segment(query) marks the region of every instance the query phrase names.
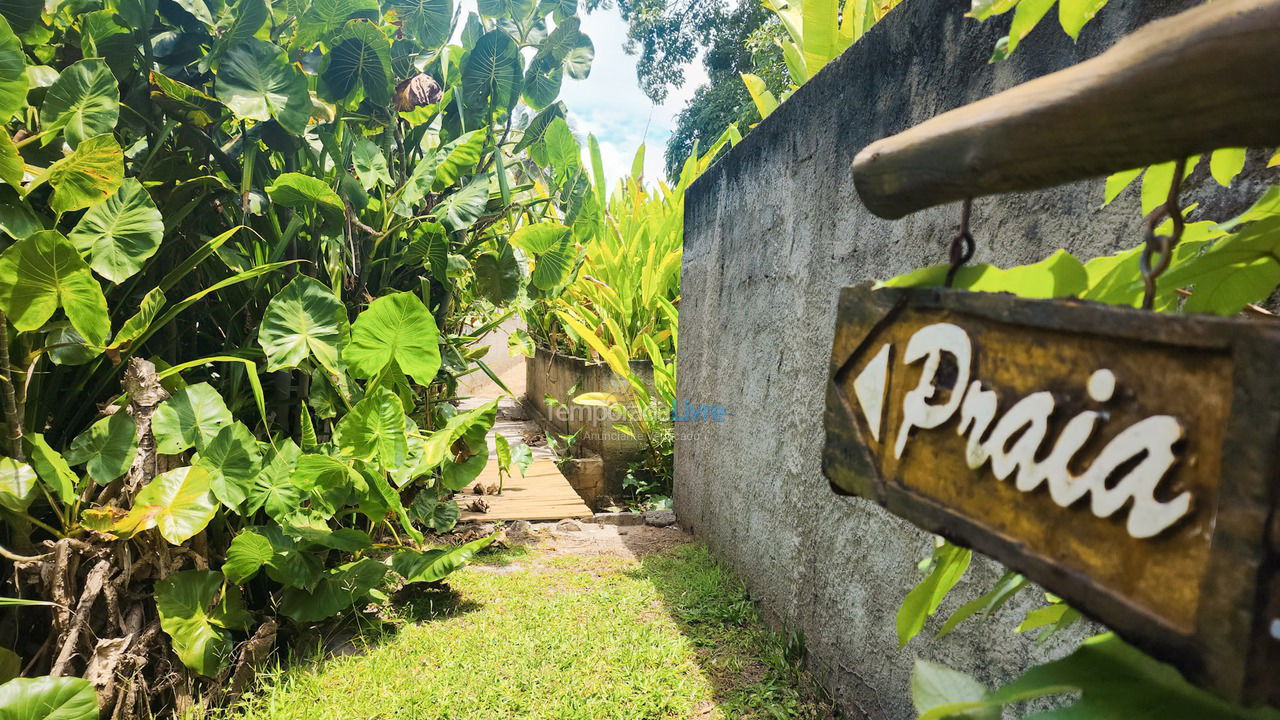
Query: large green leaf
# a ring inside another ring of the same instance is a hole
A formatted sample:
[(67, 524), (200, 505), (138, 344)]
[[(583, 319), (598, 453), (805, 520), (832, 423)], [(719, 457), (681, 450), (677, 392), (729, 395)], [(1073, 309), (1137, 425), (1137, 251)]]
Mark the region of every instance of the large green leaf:
[(335, 103), (344, 102), (354, 107), (362, 98), (378, 106), (387, 106), (391, 98), (391, 54), (389, 41), (374, 24), (366, 20), (352, 20), (347, 24), (335, 45), (326, 56), (325, 67), (320, 76), (320, 91), (324, 98)]
[(412, 37), (429, 49), (433, 49), (447, 41), (451, 32), (454, 13), (453, 0), (391, 0), (390, 6), (403, 24), (406, 35)]
[(68, 144), (73, 148), (86, 139), (113, 131), (119, 117), (119, 89), (108, 65), (101, 59), (81, 60), (62, 70), (58, 78), (47, 90), (46, 97), (40, 112), (41, 127), (44, 132), (61, 131)]
[(558, 24), (540, 49), (535, 59), (535, 63), (542, 62), (545, 66), (555, 65), (560, 66), (569, 77), (578, 80), (585, 80), (589, 75), (594, 55), (594, 47), (589, 37), (580, 30), (580, 18), (572, 17)]
[(21, 513), (26, 511), (36, 497), (38, 478), (34, 470), (28, 464), (9, 458), (0, 458), (0, 507), (15, 513)]
[(141, 270), (143, 263), (158, 250), (164, 231), (164, 221), (147, 191), (138, 180), (128, 177), (114, 195), (87, 211), (68, 237), (79, 251), (89, 256), (91, 267), (103, 277), (118, 284)]
[(530, 279), (537, 288), (544, 290), (550, 290), (565, 282), (572, 268), (576, 253), (573, 247), (569, 227), (555, 222), (542, 222), (522, 227), (511, 236), (510, 244), (535, 257), (535, 264)]
[(291, 476), (302, 453), (298, 446), (289, 438), (279, 444), (279, 448), (266, 465), (255, 478), (252, 486), (248, 491), (245, 513), (251, 515), (262, 509), (273, 519), (277, 519), (296, 511), (305, 500), (305, 493), (292, 482)]
[(274, 557), (275, 553), (270, 541), (262, 535), (252, 530), (247, 530), (235, 536), (228, 548), (222, 570), (229, 583), (241, 585), (254, 575)]
[(484, 145), (486, 130), (482, 129), (469, 132), (460, 136), (441, 149), (438, 162), (435, 166), (433, 190), (439, 192), (454, 184), (464, 175), (474, 172), (479, 160)]
[(519, 97), (523, 71), (518, 44), (502, 30), (492, 30), (481, 36), (465, 58), (461, 66), (462, 96), (463, 107), (475, 126), (485, 123), (491, 113), (510, 109)]
[(370, 557), (328, 571), (311, 592), (290, 587), (282, 592), (279, 608), (280, 613), (300, 623), (317, 622), (333, 616), (353, 605), (381, 582), (386, 571), (386, 566)]
[(352, 153), (352, 161), (354, 170), (364, 189), (369, 190), (380, 183), (387, 186), (394, 184), (389, 172), (387, 162), (381, 147), (367, 138), (358, 138), (353, 146)]
[(953, 718), (998, 718), (1003, 707), (1049, 696), (1078, 695), (1073, 704), (1053, 703), (1053, 709), (1023, 715), (1028, 720), (1096, 720), (1118, 718), (1133, 720), (1276, 720), (1280, 714), (1272, 708), (1247, 709), (1223, 701), (1187, 683), (1174, 668), (1154, 660), (1109, 633), (1089, 639), (1067, 657), (1032, 668), (1008, 685), (989, 692), (975, 682), (950, 669), (928, 668), (930, 677), (919, 682), (929, 687), (925, 695), (930, 707), (920, 713), (920, 720), (943, 720)]
[(342, 354), (353, 375), (360, 378), (370, 378), (380, 374), (393, 360), (401, 370), (421, 385), (428, 386), (434, 379), (440, 365), (439, 334), (434, 318), (424, 304), (413, 293), (399, 293), (375, 299), (357, 318), (352, 327), (352, 340)]
[(82, 678), (45, 676), (34, 678), (14, 678), (0, 686), (0, 717), (4, 720), (97, 720), (99, 712), (96, 692), (92, 684)]
[(326, 38), (341, 29), (349, 19), (355, 17), (371, 19), (377, 18), (380, 10), (377, 0), (312, 0), (307, 10), (301, 17), (301, 26), (296, 45), (308, 49), (315, 41)]
[[(983, 701), (988, 689), (969, 676), (939, 664), (917, 659), (911, 677), (911, 701), (921, 717), (959, 703), (967, 703)], [(985, 708), (962, 716), (963, 720), (1000, 720), (1001, 714), (999, 708)]]
[(376, 460), (384, 471), (393, 471), (404, 463), (408, 452), (404, 408), (398, 396), (380, 384), (372, 390), (338, 423), (336, 439), (340, 451), (345, 455), (368, 461)]
[(447, 195), (433, 208), (432, 212), (446, 228), (455, 232), (469, 228), (483, 213), (487, 205), (490, 193), (488, 175), (477, 175), (460, 189)]
[(193, 464), (206, 470), (211, 478), (211, 489), (215, 497), (227, 508), (234, 510), (244, 503), (260, 470), (262, 459), (254, 435), (243, 423), (235, 422), (221, 429), (193, 459)]
[(333, 217), (341, 217), (345, 211), (345, 207), (340, 196), (323, 180), (300, 173), (283, 173), (266, 190), (272, 201), (288, 207), (299, 208), (316, 208)]
[[(220, 102), (197, 89), (170, 78), (159, 72), (154, 71), (149, 74), (152, 87), (150, 97), (153, 102), (178, 120), (202, 127), (212, 124), (221, 117), (225, 108)], [(251, 2), (261, 2), (261, 0), (247, 0)]]
[[(5, 15), (10, 19), (0, 23), (0, 118), (6, 122), (21, 111), (26, 104), (26, 97), (28, 89), (28, 79), (26, 73), (26, 59), (21, 42), (10, 26), (13, 16)], [(38, 20), (40, 10), (36, 9), (33, 13)]]
[(98, 421), (74, 439), (66, 455), (67, 462), (73, 465), (87, 463), (86, 469), (90, 477), (99, 485), (105, 485), (126, 473), (133, 464), (137, 452), (136, 423), (127, 412), (121, 410)]
[(208, 472), (202, 468), (189, 466), (175, 469), (157, 476), (141, 489), (135, 499), (133, 508), (123, 524), (132, 534), (155, 526), (163, 538), (173, 545), (179, 545), (203, 530), (215, 515), (217, 506), (211, 490), (212, 480)]
[(61, 307), (74, 328), (90, 345), (103, 347), (110, 330), (105, 297), (91, 270), (68, 239), (56, 231), (41, 231), (10, 246), (0, 257), (0, 306), (16, 329), (25, 332), (37, 330), (47, 322), (57, 308)]
[(299, 68), (289, 62), (283, 50), (275, 45), (251, 37), (230, 48), (221, 60), (215, 83), (215, 95), (241, 119), (264, 121), (274, 118), (289, 133), (302, 134), (310, 116), (311, 106), (306, 79)]
[(89, 138), (79, 143), (71, 154), (52, 163), (40, 180), (47, 180), (54, 190), (50, 205), (56, 213), (65, 213), (90, 207), (104, 201), (116, 193), (123, 183), (123, 151), (112, 135), (106, 134)]
[(239, 0), (223, 12), (224, 16), (220, 23), (218, 37), (201, 63), (201, 70), (218, 67), (221, 57), (231, 48), (243, 41), (253, 38), (257, 32), (269, 18), (270, 13), (265, 0)]
[(71, 469), (64, 457), (49, 445), (41, 433), (28, 433), (24, 438), (31, 463), (40, 479), (49, 489), (57, 500), (65, 505), (74, 502), (76, 489), (79, 479)]
[(108, 348), (113, 350), (122, 348), (130, 344), (150, 328), (151, 323), (158, 317), (166, 302), (165, 294), (159, 287), (150, 289), (140, 302), (138, 311), (124, 322), (113, 338)]
[(220, 394), (206, 382), (187, 386), (157, 407), (152, 420), (152, 429), (157, 442), (157, 452), (164, 454), (178, 454), (193, 446), (202, 451), (223, 428), (234, 421)]
[(170, 638), (175, 652), (187, 667), (203, 676), (213, 677), (229, 663), (234, 644), (227, 629), (245, 629), (252, 619), (245, 610), (239, 589), (225, 585), (222, 573), (205, 570), (187, 570), (175, 573), (156, 583), (155, 596), (161, 627)]
[(404, 578), (406, 584), (425, 582), (437, 582), (463, 566), (478, 552), (495, 541), (496, 536), (488, 536), (455, 548), (441, 549), (434, 549), (424, 552), (409, 550), (402, 551), (391, 557), (391, 568)]
[[(0, 179), (7, 183), (16, 190), (21, 190), (25, 172), (24, 161), (12, 139), (7, 132), (0, 132)], [(23, 235), (14, 235), (18, 237)]]
[(476, 281), (476, 289), (480, 295), (496, 305), (502, 305), (512, 301), (519, 295), (521, 274), (521, 267), (510, 245), (505, 243), (500, 252), (490, 252), (483, 254), (476, 259), (474, 266)]
[(268, 372), (297, 367), (309, 357), (314, 356), (321, 366), (335, 375), (342, 373), (341, 354), (349, 339), (350, 331), (345, 306), (327, 286), (310, 277), (299, 275), (275, 296), (268, 305), (259, 328), (259, 342), (266, 356)]
[[(362, 485), (364, 480), (349, 467), (347, 463), (340, 459), (326, 455), (313, 453), (300, 455), (290, 475), (290, 482), (308, 497), (312, 509), (327, 516), (331, 516), (347, 503), (356, 487), (354, 480), (359, 480)], [(296, 512), (300, 509), (295, 507), (292, 511)]]

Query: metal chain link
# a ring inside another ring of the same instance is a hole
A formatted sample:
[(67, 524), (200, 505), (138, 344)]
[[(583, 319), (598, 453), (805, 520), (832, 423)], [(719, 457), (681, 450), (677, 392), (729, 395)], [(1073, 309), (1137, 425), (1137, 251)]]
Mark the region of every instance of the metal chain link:
[[(1183, 177), (1185, 173), (1186, 159), (1182, 158), (1176, 162), (1169, 192), (1164, 204), (1152, 212), (1145, 221), (1145, 243), (1140, 259), (1140, 269), (1144, 284), (1143, 309), (1153, 310), (1157, 291), (1156, 281), (1168, 268), (1171, 263), (1173, 251), (1182, 237), (1185, 226), (1185, 220), (1178, 202)], [(1172, 220), (1172, 233), (1168, 235), (1156, 235), (1156, 229), (1166, 218)], [(1158, 256), (1157, 263), (1152, 264), (1153, 255)]]

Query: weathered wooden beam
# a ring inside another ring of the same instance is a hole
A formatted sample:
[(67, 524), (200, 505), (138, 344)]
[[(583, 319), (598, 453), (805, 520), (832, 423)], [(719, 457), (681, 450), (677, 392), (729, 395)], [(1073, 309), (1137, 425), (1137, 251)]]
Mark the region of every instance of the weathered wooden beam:
[(1267, 147), (1280, 144), (1280, 0), (1216, 0), (1169, 18), (1152, 22), (1093, 59), (938, 116), (897, 135), (873, 143), (858, 154), (853, 163), (855, 184), (862, 201), (875, 214), (890, 220), (938, 204), (997, 193), (1038, 189), (1227, 147)]

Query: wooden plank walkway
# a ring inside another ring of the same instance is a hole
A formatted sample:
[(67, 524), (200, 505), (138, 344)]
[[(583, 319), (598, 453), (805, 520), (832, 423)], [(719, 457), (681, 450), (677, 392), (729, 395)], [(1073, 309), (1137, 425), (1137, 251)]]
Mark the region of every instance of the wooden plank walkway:
[[(480, 513), (465, 510), (478, 496), (470, 492), (474, 485), (454, 497), (461, 509), (460, 522), (486, 522), (524, 520), (533, 521), (550, 521), (571, 518), (589, 518), (593, 513), (570, 485), (551, 458), (544, 456), (535, 456), (534, 460), (523, 478), (516, 470), (514, 476), (506, 479), (502, 494), (482, 496), (488, 506), (488, 512)], [(485, 486), (498, 483), (498, 471), (496, 459), (492, 459), (475, 481)]]

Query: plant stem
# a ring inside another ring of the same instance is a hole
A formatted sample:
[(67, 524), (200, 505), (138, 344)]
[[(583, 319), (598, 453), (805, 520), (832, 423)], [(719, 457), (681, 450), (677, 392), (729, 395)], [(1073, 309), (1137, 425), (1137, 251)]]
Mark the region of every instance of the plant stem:
[(3, 387), (0, 397), (3, 403), (3, 410), (8, 429), (9, 452), (11, 457), (18, 460), (24, 460), (22, 445), (23, 431), (22, 420), (19, 414), (12, 373), (11, 375), (7, 315), (0, 311), (0, 383)]

